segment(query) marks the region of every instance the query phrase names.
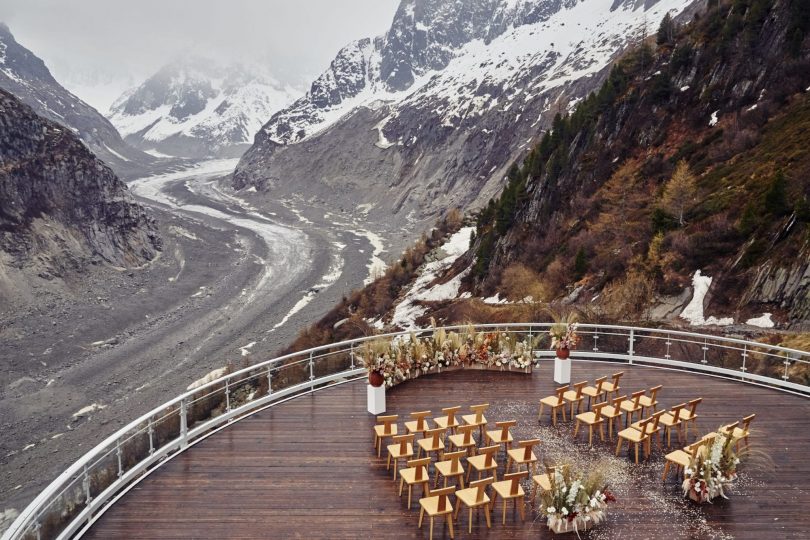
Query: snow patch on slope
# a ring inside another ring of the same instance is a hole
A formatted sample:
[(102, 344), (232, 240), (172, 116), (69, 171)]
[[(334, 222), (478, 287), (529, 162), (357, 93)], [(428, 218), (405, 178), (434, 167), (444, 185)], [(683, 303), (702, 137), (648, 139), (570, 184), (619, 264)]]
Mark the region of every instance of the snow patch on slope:
[(775, 324), (771, 317), (773, 317), (771, 313), (766, 312), (759, 317), (753, 318), (748, 319), (745, 324), (762, 328), (774, 328)]
[(698, 269), (693, 276), (693, 295), (691, 300), (678, 317), (688, 320), (692, 326), (715, 325), (721, 326), (734, 324), (733, 318), (728, 317), (718, 318), (714, 316), (704, 318), (704, 300), (712, 282), (712, 277), (703, 275)]

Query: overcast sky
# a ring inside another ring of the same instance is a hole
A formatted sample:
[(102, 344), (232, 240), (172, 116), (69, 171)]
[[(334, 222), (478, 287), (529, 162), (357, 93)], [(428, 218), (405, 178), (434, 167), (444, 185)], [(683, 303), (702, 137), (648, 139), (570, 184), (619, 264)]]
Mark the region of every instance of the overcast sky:
[(357, 38), (379, 35), (389, 27), (400, 0), (0, 0), (0, 21), (6, 22), (18, 41), (45, 60), (57, 79), (82, 98), (99, 108), (115, 94), (141, 82), (164, 64), (191, 51), (205, 55), (215, 55), (221, 60), (237, 60), (249, 63), (262, 63), (278, 80), (302, 88), (326, 67), (340, 47)]

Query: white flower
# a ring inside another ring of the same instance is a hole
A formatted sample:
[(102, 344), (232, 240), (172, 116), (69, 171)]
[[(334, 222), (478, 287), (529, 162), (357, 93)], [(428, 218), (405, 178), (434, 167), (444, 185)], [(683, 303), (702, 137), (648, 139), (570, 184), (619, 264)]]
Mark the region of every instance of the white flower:
[(563, 516), (567, 516), (568, 514), (569, 513), (567, 508), (565, 507), (563, 507), (561, 511), (561, 513)]
[(556, 512), (556, 511), (555, 507), (551, 506), (549, 506), (548, 508), (547, 506), (546, 512), (549, 514), (555, 514)]

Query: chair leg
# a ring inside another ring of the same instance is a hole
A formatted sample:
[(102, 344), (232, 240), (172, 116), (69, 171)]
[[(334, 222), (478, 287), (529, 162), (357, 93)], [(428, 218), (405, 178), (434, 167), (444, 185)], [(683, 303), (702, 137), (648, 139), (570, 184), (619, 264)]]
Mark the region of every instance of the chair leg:
[[(520, 512), (521, 518), (525, 523), (525, 502), (521, 497), (520, 500), (519, 508)], [(518, 504), (518, 498), (516, 498), (516, 504)]]
[(538, 423), (539, 421), (540, 423), (543, 410), (543, 403), (540, 403), (539, 407), (538, 418)]
[(429, 539), (432, 540), (433, 540), (433, 535), (434, 521), (434, 517), (432, 516), (430, 516), (430, 532)]
[(410, 511), (412, 499), (412, 485), (409, 484), (408, 489), (408, 508)]
[(505, 498), (503, 499), (502, 516), (502, 524), (506, 525), (505, 524), (506, 518), (506, 513), (508, 501), (509, 500)]
[(468, 531), (471, 535), (472, 529), (472, 525), (473, 509), (471, 506), (469, 509), (469, 516)]
[(424, 513), (424, 507), (421, 507), (420, 512), (420, 514), (418, 524), (418, 528), (420, 528), (421, 529), (423, 521)]
[(575, 425), (575, 431), (574, 429), (573, 437), (576, 438), (580, 426), (580, 422), (578, 418)]
[(400, 477), (400, 481), (398, 495), (401, 497), (404, 485), (404, 478)]
[(622, 444), (622, 440), (619, 436), (615, 454), (617, 456), (618, 456), (620, 452)]
[(490, 516), (491, 508), (490, 503), (487, 503), (485, 507), (485, 514), (487, 526), (488, 529), (491, 528), (491, 520)]
[(452, 519), (449, 519), (448, 517), (447, 522), (449, 526), (450, 534), (450, 538), (453, 539), (454, 539), (454, 527)]
[(593, 425), (589, 425), (589, 447), (593, 447), (592, 442), (593, 429)]
[(604, 425), (603, 421), (599, 424), (600, 434), (600, 439), (603, 443), (605, 439), (604, 434)]
[(662, 481), (664, 481), (666, 480), (670, 465), (670, 462), (666, 460), (664, 470), (662, 476)]
[(386, 470), (390, 470), (391, 458), (391, 454), (389, 453), (387, 458), (386, 469)]
[(639, 444), (637, 441), (635, 444), (635, 463), (638, 464), (639, 462)]

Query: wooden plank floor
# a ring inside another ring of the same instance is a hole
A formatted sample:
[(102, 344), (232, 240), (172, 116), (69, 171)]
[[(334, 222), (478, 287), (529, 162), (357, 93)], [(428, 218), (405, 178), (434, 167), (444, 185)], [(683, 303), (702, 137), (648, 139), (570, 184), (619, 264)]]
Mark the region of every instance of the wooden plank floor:
[[(399, 499), (384, 460), (378, 460), (370, 448), (373, 417), (365, 412), (366, 388), (359, 382), (336, 386), (274, 407), (239, 422), (191, 448), (148, 477), (110, 509), (86, 535), (90, 538), (428, 538), (428, 526), (417, 529), (418, 511), (406, 509), (406, 497)], [(622, 386), (626, 392), (664, 384), (659, 400), (665, 407), (702, 395), (698, 424), (700, 434), (753, 412), (758, 415), (752, 426), (751, 447), (771, 454), (772, 464), (754, 456), (742, 465), (739, 481), (729, 499), (698, 507), (683, 499), (675, 476), (662, 483), (663, 454), (656, 450), (648, 463), (634, 465), (624, 450), (618, 459), (612, 455), (616, 446), (606, 441), (588, 450), (587, 436), (574, 442), (571, 421), (552, 428), (547, 413), (538, 424), (536, 401), (554, 390), (551, 362), (547, 362), (531, 376), (497, 372), (461, 371), (419, 378), (388, 391), (388, 413), (490, 402), (489, 421), (516, 419), (518, 438), (541, 437), (540, 456), (553, 462), (569, 461), (587, 466), (600, 461), (607, 469), (618, 501), (611, 505), (607, 523), (581, 537), (597, 539), (688, 538), (810, 538), (810, 514), (807, 509), (810, 474), (810, 399), (720, 379), (660, 369), (592, 362), (574, 362), (571, 378), (576, 381), (625, 370)], [(552, 536), (535, 512), (528, 510), (525, 524), (510, 509), (505, 526), (500, 523), (500, 504), (493, 515), (493, 528), (488, 531), (482, 518), (474, 520), (472, 536), (467, 533), (466, 513), (459, 516), (457, 538), (548, 538)], [(439, 519), (434, 538), (450, 538)]]

